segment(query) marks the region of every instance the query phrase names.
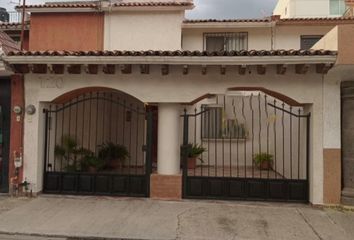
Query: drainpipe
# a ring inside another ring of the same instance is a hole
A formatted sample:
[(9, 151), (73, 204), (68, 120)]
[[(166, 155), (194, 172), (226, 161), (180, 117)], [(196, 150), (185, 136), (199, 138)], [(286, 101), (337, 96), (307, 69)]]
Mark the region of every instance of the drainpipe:
[(23, 0), (22, 12), (22, 16), (21, 31), (21, 52), (24, 48), (24, 36), (25, 20), (25, 8), (26, 0)]
[(271, 16), (271, 50), (274, 50), (275, 49), (276, 39), (276, 27), (277, 23), (280, 19), (280, 15), (275, 15)]

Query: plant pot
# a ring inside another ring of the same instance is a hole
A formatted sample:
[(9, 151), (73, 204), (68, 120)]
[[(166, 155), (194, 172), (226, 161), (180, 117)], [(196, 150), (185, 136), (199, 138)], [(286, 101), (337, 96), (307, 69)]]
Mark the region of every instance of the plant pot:
[(198, 158), (188, 158), (188, 169), (195, 169), (197, 164), (196, 165), (197, 159)]
[(121, 169), (123, 168), (123, 164), (121, 160), (119, 159), (112, 159), (108, 161), (108, 167), (112, 169)]
[(97, 172), (97, 168), (95, 167), (90, 166), (89, 168), (88, 166), (88, 172), (91, 173), (96, 173)]
[(261, 162), (259, 167), (260, 167), (261, 170), (271, 170), (272, 168), (272, 163), (268, 161), (264, 161), (262, 162)]

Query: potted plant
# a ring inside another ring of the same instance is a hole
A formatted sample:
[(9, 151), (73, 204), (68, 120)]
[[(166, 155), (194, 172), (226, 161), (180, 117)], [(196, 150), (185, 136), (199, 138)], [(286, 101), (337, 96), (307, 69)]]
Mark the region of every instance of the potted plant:
[(91, 154), (85, 155), (82, 160), (82, 166), (83, 170), (87, 171), (91, 173), (95, 173), (103, 168), (104, 164), (104, 163), (101, 159), (97, 157), (92, 153)]
[(198, 157), (207, 150), (203, 147), (199, 145), (195, 144), (190, 144), (190, 146), (188, 150), (188, 169), (195, 169), (197, 164), (196, 165), (197, 159), (198, 159), (202, 161), (202, 159)]
[(81, 166), (81, 161), (83, 157), (84, 156), (90, 153), (91, 153), (91, 151), (78, 146), (78, 144), (76, 140), (70, 136), (66, 135), (62, 137), (62, 144), (60, 145), (56, 145), (54, 151), (55, 156), (60, 158), (64, 160), (63, 162), (67, 164), (64, 169), (69, 172), (75, 172), (80, 170)]
[(104, 162), (106, 167), (113, 169), (122, 168), (123, 166), (124, 161), (129, 157), (129, 153), (127, 149), (124, 145), (117, 144), (110, 142), (101, 145), (100, 148), (98, 155), (98, 158), (102, 159)]
[(262, 170), (268, 170), (272, 169), (273, 161), (273, 155), (266, 153), (261, 153), (254, 155), (253, 159), (256, 166)]

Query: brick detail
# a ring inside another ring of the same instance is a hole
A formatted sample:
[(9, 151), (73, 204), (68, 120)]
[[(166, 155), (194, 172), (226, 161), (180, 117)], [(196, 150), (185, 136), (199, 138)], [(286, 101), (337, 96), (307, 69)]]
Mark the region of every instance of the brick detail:
[(19, 74), (11, 75), (11, 110), (16, 106), (20, 106), (22, 109), (22, 113), (19, 119), (15, 113), (11, 111), (11, 122), (10, 139), (9, 174), (10, 182), (16, 183), (21, 183), (23, 174), (22, 167), (19, 171), (19, 179), (13, 178), (15, 177), (14, 154), (15, 151), (18, 154), (23, 153), (23, 132), (24, 102), (24, 83), (23, 76)]
[(182, 198), (182, 175), (166, 175), (152, 174), (150, 178), (150, 197), (154, 199), (173, 200), (181, 200)]

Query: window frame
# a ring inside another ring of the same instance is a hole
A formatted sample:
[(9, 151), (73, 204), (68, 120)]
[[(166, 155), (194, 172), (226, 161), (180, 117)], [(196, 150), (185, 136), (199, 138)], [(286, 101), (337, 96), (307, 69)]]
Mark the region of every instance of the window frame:
[(315, 38), (319, 38), (319, 40), (317, 42), (322, 38), (325, 36), (323, 35), (301, 35), (300, 38), (300, 49), (303, 50), (309, 50), (307, 49), (303, 49), (302, 46), (302, 40), (305, 39)]
[[(329, 15), (335, 15), (340, 16), (344, 14), (347, 8), (345, 1), (346, 0), (329, 0)], [(340, 12), (336, 13), (331, 12), (332, 8), (331, 9), (332, 3), (333, 2), (335, 1), (337, 2), (337, 6), (339, 11)], [(344, 8), (342, 12), (341, 9), (341, 8), (343, 2), (343, 6)]]
[[(239, 127), (243, 126), (243, 132), (242, 136), (231, 136), (230, 132), (230, 128), (226, 129), (228, 130), (227, 137), (219, 136), (219, 134), (215, 134), (215, 136), (210, 136), (209, 138), (209, 133), (205, 130), (205, 122), (208, 121), (205, 115), (208, 111), (209, 113), (211, 111), (206, 108), (212, 109), (210, 108), (215, 108), (222, 109), (225, 107), (221, 106), (217, 106), (213, 104), (202, 104), (201, 107), (201, 113), (202, 111), (201, 119), (200, 123), (201, 121), (200, 129), (201, 127), (200, 135), (202, 141), (207, 141), (214, 140), (218, 141), (222, 140), (235, 141), (244, 141), (248, 139), (247, 129), (245, 125), (245, 123), (241, 124), (238, 124), (237, 127)], [(217, 127), (218, 131), (223, 130), (223, 122), (222, 117), (221, 115), (220, 123), (221, 124)], [(203, 134), (207, 133), (208, 137)], [(219, 116), (217, 119), (219, 120)]]
[[(232, 51), (237, 51), (248, 50), (249, 46), (249, 36), (248, 32), (204, 32), (203, 35), (203, 51), (207, 51), (206, 47), (207, 45), (206, 40), (208, 36), (208, 35), (217, 37), (217, 35), (223, 36), (225, 42), (225, 36), (226, 38), (228, 34), (230, 35), (245, 34), (246, 38), (245, 43), (246, 48), (245, 49), (237, 50), (229, 50)], [(225, 51), (227, 50), (222, 50)], [(225, 45), (224, 46), (225, 48)]]

